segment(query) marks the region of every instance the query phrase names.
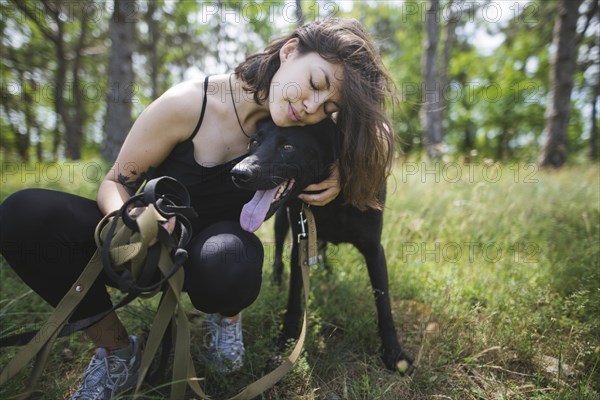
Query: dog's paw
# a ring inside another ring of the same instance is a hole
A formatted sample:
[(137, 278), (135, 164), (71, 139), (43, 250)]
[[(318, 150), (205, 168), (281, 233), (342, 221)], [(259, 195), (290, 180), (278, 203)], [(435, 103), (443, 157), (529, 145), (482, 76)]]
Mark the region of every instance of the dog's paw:
[(293, 347), (296, 343), (297, 339), (292, 337), (287, 336), (283, 331), (280, 331), (280, 332), (275, 339), (275, 341), (276, 349), (281, 352), (284, 352), (293, 348)]
[(270, 357), (267, 363), (267, 367), (269, 370), (273, 370), (283, 364), (284, 360), (283, 356), (279, 354)]
[(414, 366), (412, 360), (409, 358), (402, 358), (397, 361), (396, 366), (396, 370), (402, 375), (411, 375), (414, 370)]
[(402, 375), (410, 375), (414, 370), (414, 366), (413, 361), (410, 357), (400, 350), (398, 350), (391, 354), (387, 357), (385, 351), (382, 357), (383, 361), (387, 369), (394, 371), (398, 371)]

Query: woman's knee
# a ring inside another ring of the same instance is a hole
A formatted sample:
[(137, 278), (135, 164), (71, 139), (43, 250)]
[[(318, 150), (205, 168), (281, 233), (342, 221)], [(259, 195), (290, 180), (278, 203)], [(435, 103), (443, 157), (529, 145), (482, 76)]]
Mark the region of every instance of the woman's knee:
[(40, 194), (44, 192), (39, 189), (24, 189), (10, 195), (0, 206), (0, 252), (8, 258), (7, 254), (10, 254), (19, 250), (28, 243), (37, 242), (37, 237), (40, 235), (43, 228), (48, 226), (44, 213), (46, 208), (40, 198)]
[(218, 312), (225, 315), (233, 315), (252, 304), (258, 296), (262, 281), (262, 267), (264, 255), (262, 243), (254, 234), (242, 230), (238, 222), (222, 222), (209, 227), (196, 236), (189, 247), (190, 256), (186, 266), (186, 289), (195, 307), (206, 312)]
[(100, 220), (102, 216), (95, 202), (89, 199), (67, 193), (43, 189), (25, 189), (14, 193), (5, 200), (0, 206), (0, 251), (8, 259), (19, 255), (23, 256), (32, 253), (44, 258), (38, 261), (50, 262), (57, 257), (65, 258), (84, 250), (84, 256), (90, 257), (88, 248), (94, 248), (93, 233), (96, 225)]
[(45, 189), (29, 188), (11, 194), (0, 206), (0, 224), (2, 231), (2, 238), (6, 239), (22, 234), (44, 236), (47, 231), (51, 231), (59, 227), (75, 225), (80, 229), (88, 230), (91, 225), (92, 231), (102, 216), (95, 201), (79, 196), (68, 193)]
[(23, 224), (23, 220), (29, 220), (31, 214), (37, 214), (39, 209), (36, 205), (35, 199), (39, 193), (39, 189), (24, 189), (10, 195), (0, 206), (0, 227), (2, 230), (2, 239), (8, 239), (8, 233), (17, 230)]

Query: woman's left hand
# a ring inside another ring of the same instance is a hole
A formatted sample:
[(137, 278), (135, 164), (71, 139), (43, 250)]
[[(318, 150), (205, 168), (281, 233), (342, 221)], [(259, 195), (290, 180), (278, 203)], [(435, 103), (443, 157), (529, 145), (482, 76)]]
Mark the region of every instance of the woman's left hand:
[(336, 161), (332, 166), (330, 175), (324, 181), (310, 185), (304, 189), (307, 191), (318, 191), (322, 190), (322, 192), (315, 194), (309, 194), (303, 193), (298, 196), (298, 198), (310, 205), (319, 206), (323, 206), (330, 202), (338, 196), (341, 190), (338, 162)]

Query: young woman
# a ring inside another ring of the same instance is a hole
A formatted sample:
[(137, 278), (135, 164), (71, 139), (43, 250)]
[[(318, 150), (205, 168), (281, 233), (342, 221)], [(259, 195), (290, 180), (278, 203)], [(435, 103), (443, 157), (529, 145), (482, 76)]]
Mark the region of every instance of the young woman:
[[(208, 77), (201, 81), (184, 82), (170, 89), (146, 108), (133, 125), (111, 170), (100, 185), (96, 202), (66, 193), (37, 189), (28, 189), (13, 194), (0, 207), (0, 250), (19, 276), (37, 293), (52, 305), (56, 305), (79, 275), (95, 249), (93, 231), (103, 215), (120, 208), (146, 178), (167, 175), (177, 179), (187, 187), (199, 217), (192, 222), (194, 236), (188, 247), (189, 258), (185, 265), (185, 288), (195, 308), (207, 313), (212, 339), (207, 351), (216, 368), (226, 372), (242, 367), (244, 350), (241, 326), (241, 311), (254, 302), (260, 290), (263, 257), (261, 241), (253, 234), (242, 230), (238, 222), (242, 206), (251, 199), (252, 194), (238, 189), (231, 182), (229, 171), (246, 153), (250, 135), (255, 132), (258, 120), (269, 116), (280, 127), (311, 125), (334, 115), (342, 134), (340, 158), (327, 181), (310, 186), (308, 190), (323, 191), (317, 194), (303, 194), (302, 199), (312, 205), (325, 205), (342, 191), (349, 202), (362, 209), (379, 206), (375, 196), (390, 170), (394, 134), (384, 110), (384, 102), (392, 93), (393, 83), (381, 62), (375, 47), (359, 22), (348, 19), (329, 19), (304, 25), (289, 35), (273, 42), (262, 52), (248, 57), (232, 74)], [(116, 314), (112, 313), (86, 331), (97, 348), (79, 389), (73, 394), (72, 399), (106, 399), (135, 385), (140, 356), (137, 337), (128, 335)], [(97, 281), (77, 310), (73, 320), (95, 315), (111, 307), (106, 278)], [(49, 248), (59, 257), (45, 257)]]

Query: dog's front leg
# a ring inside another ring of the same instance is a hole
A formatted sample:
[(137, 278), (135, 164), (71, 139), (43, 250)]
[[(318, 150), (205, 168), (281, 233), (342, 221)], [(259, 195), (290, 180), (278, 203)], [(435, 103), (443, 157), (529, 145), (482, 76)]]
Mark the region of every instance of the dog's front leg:
[(272, 275), (273, 282), (279, 286), (281, 286), (282, 282), (283, 268), (284, 270), (283, 258), (284, 244), (287, 233), (289, 229), (289, 224), (286, 207), (278, 209), (275, 216), (274, 228), (275, 238), (275, 250), (274, 259), (272, 267), (273, 268)]
[(373, 243), (360, 249), (365, 257), (374, 294), (378, 316), (378, 329), (382, 344), (382, 358), (385, 365), (388, 369), (400, 371), (402, 373), (409, 373), (412, 368), (412, 360), (402, 350), (399, 344), (392, 314), (389, 294), (388, 277), (386, 261), (384, 250), (380, 243)]
[(283, 326), (278, 342), (279, 347), (284, 347), (289, 339), (296, 339), (299, 335), (299, 325), (302, 311), (301, 304), (302, 279), (300, 267), (298, 265), (298, 247), (296, 242), (294, 242), (291, 253), (290, 270), (290, 283), (287, 309), (284, 317)]

